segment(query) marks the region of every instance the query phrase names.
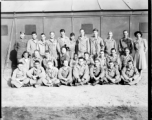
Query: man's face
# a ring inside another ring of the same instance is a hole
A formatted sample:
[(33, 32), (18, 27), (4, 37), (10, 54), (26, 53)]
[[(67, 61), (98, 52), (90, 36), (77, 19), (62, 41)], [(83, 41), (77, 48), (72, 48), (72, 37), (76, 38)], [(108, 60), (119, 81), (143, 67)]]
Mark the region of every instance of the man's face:
[(123, 33), (125, 37), (128, 37), (128, 32), (127, 31), (123, 31), (125, 32)]
[(129, 51), (130, 52), (127, 48), (125, 51), (126, 55), (129, 55)]
[(62, 48), (62, 53), (65, 54), (66, 53), (66, 49), (64, 48)]
[(112, 31), (111, 33), (110, 31), (108, 34), (109, 37), (112, 37), (113, 35)]
[(74, 59), (77, 60), (78, 59), (78, 55), (76, 54), (74, 54)]
[(99, 32), (95, 31), (92, 33), (96, 36), (99, 34), (97, 33)]
[(104, 52), (102, 52), (104, 51), (100, 52), (100, 56), (104, 56)]
[(81, 30), (80, 33), (81, 36), (84, 36), (85, 33), (84, 30)]
[(53, 62), (48, 62), (48, 67), (51, 68), (53, 67)]
[(75, 38), (74, 34), (73, 36), (70, 37), (73, 41)]
[(35, 51), (35, 57), (39, 57), (39, 52), (37, 51)]
[(54, 39), (55, 35), (52, 31), (50, 34), (50, 38), (53, 39)]
[(37, 35), (36, 34), (32, 34), (32, 38), (35, 40), (37, 37)]
[(88, 60), (89, 58), (89, 54), (85, 54), (84, 56), (85, 60)]
[(36, 62), (38, 63), (35, 63), (35, 68), (39, 68), (40, 67), (40, 63)]
[(60, 32), (61, 36), (65, 36), (65, 32)]
[(99, 66), (100, 64), (100, 63), (97, 59), (95, 62), (95, 66)]
[(20, 37), (22, 40), (25, 36), (25, 34), (23, 32), (21, 35), (20, 33)]
[(44, 42), (46, 38), (46, 36), (45, 35), (41, 35), (41, 38)]
[(50, 55), (48, 52), (47, 53), (46, 51), (45, 55), (48, 59)]
[(133, 65), (132, 62), (128, 62), (128, 67), (131, 68), (132, 68)]
[(68, 65), (68, 61), (66, 60), (65, 59), (63, 64), (66, 68)]
[(24, 58), (28, 58), (28, 53), (24, 53)]
[(112, 61), (111, 63), (109, 63), (110, 68), (113, 68), (114, 65)]
[(111, 53), (112, 55), (116, 55), (116, 51), (114, 50), (112, 50)]
[(22, 70), (23, 68), (23, 64), (19, 64), (18, 67), (19, 70)]
[(83, 66), (82, 65), (84, 64), (84, 60), (83, 59), (79, 59), (79, 65)]

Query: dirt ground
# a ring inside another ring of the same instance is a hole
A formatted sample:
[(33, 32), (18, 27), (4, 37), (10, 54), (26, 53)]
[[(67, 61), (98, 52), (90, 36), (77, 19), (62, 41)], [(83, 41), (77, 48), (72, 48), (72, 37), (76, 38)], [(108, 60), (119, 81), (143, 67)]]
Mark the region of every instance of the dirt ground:
[[(99, 85), (93, 86), (89, 85), (73, 87), (62, 86), (58, 88), (59, 87), (42, 87), (36, 88), (30, 87), (26, 87), (18, 89), (9, 87), (6, 80), (2, 80), (2, 114), (3, 120), (148, 120), (148, 80), (147, 73), (144, 73), (142, 79), (139, 84), (134, 86), (122, 85)], [(4, 78), (8, 79), (7, 77)]]

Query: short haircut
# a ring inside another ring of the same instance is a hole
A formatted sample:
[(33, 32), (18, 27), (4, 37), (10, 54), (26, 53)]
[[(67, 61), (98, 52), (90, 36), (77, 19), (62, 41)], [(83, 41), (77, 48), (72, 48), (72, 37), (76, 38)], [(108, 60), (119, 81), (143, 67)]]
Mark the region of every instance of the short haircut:
[(35, 34), (37, 35), (38, 34), (34, 31), (33, 30), (32, 35)]
[(50, 53), (49, 50), (46, 50), (45, 53)]
[(129, 50), (129, 51), (131, 50), (127, 47), (123, 50), (127, 51), (125, 50)]
[(64, 59), (63, 62), (67, 61), (68, 62), (70, 61), (68, 59)]
[(111, 52), (113, 50), (117, 51), (116, 50), (115, 48), (111, 48)]
[(70, 33), (70, 37), (71, 37), (76, 35), (74, 33)]
[(104, 50), (100, 50), (100, 52), (104, 52)]
[(75, 53), (73, 54), (78, 56), (78, 53)]
[(40, 54), (40, 51), (38, 50), (34, 50), (34, 54), (35, 52), (39, 52)]
[(23, 62), (18, 62), (17, 65), (23, 65)]
[(83, 31), (85, 30), (81, 28), (79, 31), (83, 30)]
[(65, 31), (66, 30), (62, 29), (61, 28), (60, 33), (63, 32), (65, 33)]
[(109, 65), (111, 63), (113, 63), (113, 61), (109, 61)]
[(49, 60), (48, 59), (47, 64), (49, 63), (53, 63), (53, 61)]
[(85, 52), (84, 55), (86, 54), (91, 55), (87, 52)]
[(56, 34), (55, 33), (54, 31), (50, 31), (50, 35), (52, 33)]
[(99, 29), (95, 28), (94, 27), (93, 32), (96, 31), (98, 32), (98, 30)]
[(20, 31), (20, 34), (26, 34), (24, 32)]
[(84, 60), (84, 57), (80, 57), (78, 58), (79, 60), (82, 59)]
[(100, 62), (100, 59), (97, 58), (94, 60)]
[(123, 30), (123, 34), (125, 31), (129, 32), (127, 30)]
[(40, 61), (38, 60), (37, 60), (33, 63), (39, 63), (40, 65)]
[(140, 31), (136, 31), (134, 34), (134, 35), (136, 38), (138, 33), (141, 34), (141, 38), (142, 36), (142, 32)]
[(25, 53), (27, 53), (29, 58), (30, 54), (28, 51), (24, 51), (22, 55), (22, 59), (23, 58)]
[(65, 46), (63, 46), (62, 45), (61, 50), (64, 48), (67, 50)]
[(133, 64), (133, 62), (134, 61), (130, 60), (126, 63), (132, 62)]
[(45, 35), (45, 33), (41, 33), (41, 35)]

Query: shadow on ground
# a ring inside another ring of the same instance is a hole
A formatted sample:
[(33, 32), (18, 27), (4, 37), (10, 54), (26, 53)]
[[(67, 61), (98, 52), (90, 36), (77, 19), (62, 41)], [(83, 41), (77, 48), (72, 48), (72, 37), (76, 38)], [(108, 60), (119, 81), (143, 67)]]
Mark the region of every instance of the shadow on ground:
[(35, 107), (23, 107), (19, 108), (15, 107), (6, 107), (2, 108), (2, 112), (3, 120), (148, 120), (147, 115), (147, 111), (144, 111), (144, 109), (142, 107), (140, 111), (140, 109), (136, 107), (119, 106), (117, 107), (89, 107), (77, 108), (73, 107), (65, 108), (61, 108)]

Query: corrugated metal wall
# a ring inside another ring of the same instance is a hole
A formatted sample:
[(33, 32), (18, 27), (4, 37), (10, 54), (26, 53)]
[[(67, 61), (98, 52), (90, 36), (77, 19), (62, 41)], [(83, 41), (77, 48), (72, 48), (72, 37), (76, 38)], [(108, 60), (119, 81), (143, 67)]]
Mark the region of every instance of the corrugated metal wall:
[[(105, 39), (107, 36), (108, 31), (112, 31), (113, 33), (113, 38), (118, 42), (119, 39), (123, 37), (123, 30), (128, 30), (130, 34), (130, 37), (134, 39), (134, 32), (138, 30), (139, 30), (139, 24), (143, 22), (148, 22), (148, 14), (142, 14), (143, 12), (141, 11), (133, 14), (129, 12), (89, 12), (85, 12), (70, 14), (72, 13), (36, 13), (32, 13), (16, 14), (15, 23), (13, 34), (13, 41), (11, 49), (12, 52), (14, 49), (14, 44), (16, 39), (19, 39), (19, 34), (20, 30), (25, 32), (25, 25), (32, 24), (36, 25), (36, 31), (38, 34), (38, 39), (40, 39), (40, 35), (43, 31), (46, 35), (48, 39), (49, 37), (49, 32), (51, 31), (55, 31), (56, 37), (56, 38), (60, 36), (59, 30), (63, 28), (64, 29), (66, 30), (66, 34), (68, 37), (70, 33), (73, 32), (76, 34), (76, 38), (78, 37), (80, 28), (82, 24), (93, 24), (93, 28), (95, 28), (99, 29), (100, 36)], [(2, 14), (2, 25), (8, 25), (8, 35), (6, 36), (2, 36), (2, 65), (3, 67), (5, 61), (10, 39), (10, 33), (12, 25), (12, 14)], [(148, 33), (146, 32), (147, 33), (143, 33), (143, 37), (147, 39), (148, 42)], [(28, 34), (25, 38), (29, 39), (32, 37)], [(91, 37), (91, 34), (86, 35)]]

